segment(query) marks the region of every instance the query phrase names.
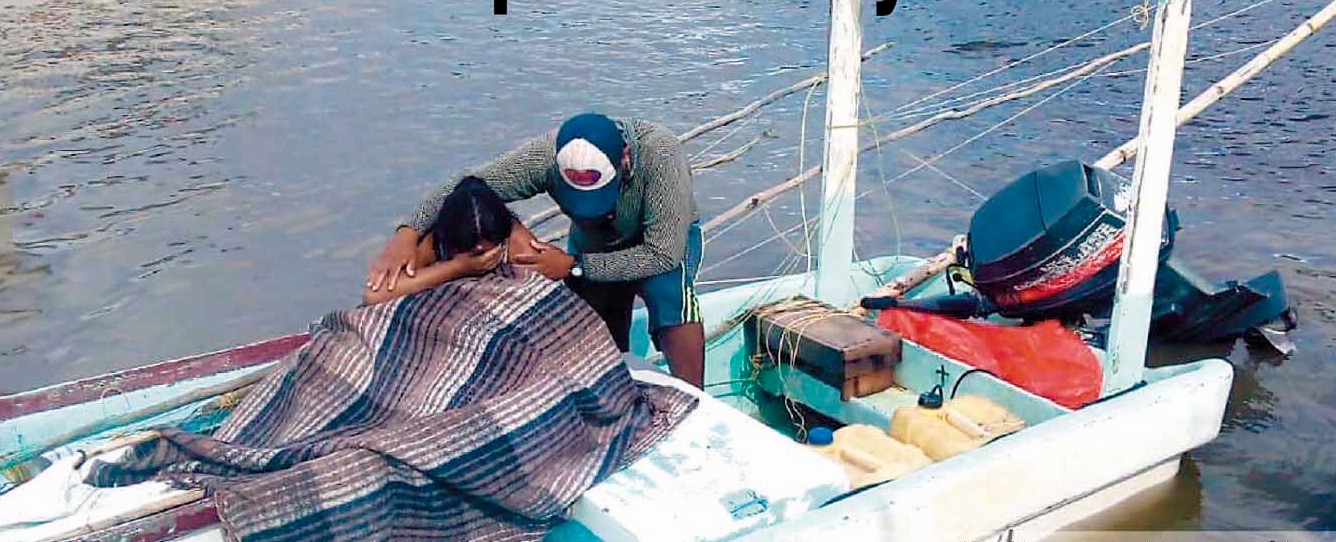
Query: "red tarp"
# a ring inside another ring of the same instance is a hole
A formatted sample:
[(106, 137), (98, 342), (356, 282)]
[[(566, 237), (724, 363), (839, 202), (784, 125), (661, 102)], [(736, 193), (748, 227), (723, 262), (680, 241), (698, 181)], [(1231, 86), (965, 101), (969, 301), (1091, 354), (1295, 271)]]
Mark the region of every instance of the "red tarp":
[(1069, 408), (1078, 408), (1099, 398), (1102, 384), (1102, 367), (1094, 352), (1073, 332), (1056, 321), (1048, 321), (1026, 326), (1005, 326), (976, 320), (972, 321), (907, 309), (888, 309), (882, 311), (878, 319), (879, 325), (931, 350), (976, 368), (983, 369), (1019, 387)]

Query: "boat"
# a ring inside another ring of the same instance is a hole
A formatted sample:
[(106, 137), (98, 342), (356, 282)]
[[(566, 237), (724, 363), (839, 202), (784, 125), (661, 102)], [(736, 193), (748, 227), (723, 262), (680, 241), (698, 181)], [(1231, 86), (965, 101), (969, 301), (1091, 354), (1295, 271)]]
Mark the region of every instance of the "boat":
[[(684, 388), (700, 397), (700, 409), (649, 454), (589, 489), (571, 510), (571, 519), (547, 536), (549, 540), (915, 540), (977, 541), (1005, 537), (1040, 539), (1171, 479), (1178, 472), (1181, 456), (1217, 437), (1234, 375), (1229, 362), (1213, 357), (1165, 367), (1144, 366), (1151, 299), (1145, 284), (1154, 282), (1186, 39), (1190, 0), (1164, 0), (1157, 7), (1134, 189), (1138, 190), (1128, 214), (1129, 250), (1122, 251), (1115, 316), (1107, 350), (1091, 346), (1105, 375), (1099, 399), (1078, 407), (1066, 406), (989, 374), (972, 375), (973, 366), (906, 339), (881, 390), (850, 392), (815, 374), (780, 363), (753, 365), (758, 339), (744, 328), (757, 309), (801, 297), (838, 309), (858, 306), (860, 300), (897, 288), (900, 299), (927, 299), (961, 290), (942, 269), (952, 258), (919, 258), (893, 254), (855, 262), (852, 257), (853, 183), (857, 153), (857, 131), (837, 128), (857, 123), (860, 6), (858, 0), (832, 0), (825, 164), (848, 164), (825, 168), (821, 223), (822, 239), (817, 269), (702, 294), (699, 302), (710, 333), (704, 391), (670, 377), (648, 337), (644, 309), (636, 311), (627, 363), (636, 379)], [(0, 458), (8, 459), (0, 493), (0, 540), (224, 540), (213, 504), (199, 493), (150, 484), (97, 490), (70, 482), (73, 466), (94, 455), (109, 456), (163, 424), (207, 432), (220, 424), (241, 383), (255, 381), (270, 365), (307, 343), (308, 334), (297, 334), (0, 397)], [(918, 406), (926, 395), (953, 387), (990, 400), (1021, 419), (1023, 427), (982, 445), (880, 482), (857, 488), (840, 465), (749, 412), (748, 394), (763, 393), (792, 400), (840, 425), (891, 427), (898, 408)], [(1335, 2), (1318, 15), (1328, 20), (1336, 13)]]

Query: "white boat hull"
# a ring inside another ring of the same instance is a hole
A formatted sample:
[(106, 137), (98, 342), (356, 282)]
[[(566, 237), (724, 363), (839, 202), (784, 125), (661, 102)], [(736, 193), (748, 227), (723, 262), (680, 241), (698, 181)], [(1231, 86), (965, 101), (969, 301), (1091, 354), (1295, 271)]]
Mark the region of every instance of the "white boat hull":
[[(1182, 454), (1213, 439), (1218, 434), (1233, 377), (1232, 367), (1223, 360), (1213, 359), (1145, 371), (1146, 386), (1072, 412), (1015, 389), (1008, 393), (1020, 402), (1007, 406), (1028, 419), (1043, 420), (1019, 432), (972, 451), (932, 464), (904, 477), (769, 525), (761, 525), (734, 539), (752, 541), (838, 540), (842, 542), (898, 540), (967, 542), (997, 538), (1012, 529), (1015, 540), (1036, 540), (1099, 512), (1175, 476)], [(811, 277), (797, 275), (702, 295), (700, 300), (708, 327), (730, 319), (737, 311), (805, 291)], [(733, 378), (747, 352), (740, 332), (725, 334), (710, 345), (707, 359), (706, 382), (720, 382)], [(872, 291), (879, 281), (898, 275), (920, 261), (912, 258), (879, 258), (858, 264), (854, 277), (856, 294)], [(812, 407), (838, 419), (851, 418), (868, 423), (884, 423), (888, 407), (875, 401), (813, 401)], [(945, 361), (956, 375), (963, 366), (909, 344), (896, 378), (920, 388), (923, 376)], [(654, 353), (644, 332), (643, 310), (637, 314), (631, 354), (646, 356)], [(189, 391), (197, 382), (146, 392), (149, 402)], [(215, 541), (223, 539), (217, 527), (182, 535), (178, 540)], [(81, 522), (115, 513), (109, 510), (87, 510), (57, 523)], [(962, 388), (1007, 386), (984, 378), (971, 379)], [(945, 289), (941, 283), (929, 283), (913, 293), (931, 295)], [(21, 435), (27, 420), (18, 419), (5, 424)], [(811, 389), (814, 384), (801, 382), (802, 372), (786, 376)], [(598, 540), (576, 533), (561, 540)], [(114, 403), (99, 401), (86, 408), (108, 408)], [(56, 525), (34, 531), (49, 534)], [(631, 533), (630, 540), (646, 540)]]
[[(1013, 529), (1017, 540), (1037, 540), (1064, 527), (1094, 515), (1175, 476), (1181, 455), (1214, 439), (1218, 435), (1232, 384), (1233, 368), (1226, 360), (1209, 359), (1165, 368), (1145, 369), (1146, 385), (1078, 410), (1063, 413), (981, 448), (925, 467), (903, 478), (864, 491), (790, 521), (738, 538), (749, 541), (839, 540), (843, 542), (899, 540), (965, 542), (995, 538)], [(809, 277), (797, 275), (778, 279), (785, 287), (749, 286), (702, 295), (701, 304), (709, 322), (722, 322), (738, 310), (742, 298), (762, 303), (804, 291)], [(808, 401), (817, 411), (845, 422), (888, 423), (890, 412), (858, 401), (832, 401)], [(888, 279), (918, 262), (894, 258), (880, 258), (857, 264), (852, 275), (859, 295), (875, 289), (877, 277), (864, 271), (874, 269)], [(717, 374), (724, 360), (743, 357), (741, 333), (720, 340), (707, 357), (707, 383), (735, 375)], [(946, 290), (939, 281), (923, 285), (915, 294), (932, 295)], [(926, 366), (898, 369), (897, 380), (904, 382), (903, 372), (925, 373)], [(802, 384), (808, 395), (815, 395), (813, 379)], [(827, 396), (839, 397), (832, 388)]]
[(1015, 528), (1018, 540), (1035, 540), (1114, 505), (1135, 493), (1171, 478), (1177, 471), (1180, 455), (1213, 439), (1218, 434), (1233, 375), (1230, 364), (1214, 359), (1158, 371), (1174, 373), (1134, 391), (1041, 424), (968, 453), (932, 465), (910, 475), (813, 512), (800, 519), (740, 539), (746, 541), (836, 539), (845, 542), (897, 540), (968, 541), (990, 539)]

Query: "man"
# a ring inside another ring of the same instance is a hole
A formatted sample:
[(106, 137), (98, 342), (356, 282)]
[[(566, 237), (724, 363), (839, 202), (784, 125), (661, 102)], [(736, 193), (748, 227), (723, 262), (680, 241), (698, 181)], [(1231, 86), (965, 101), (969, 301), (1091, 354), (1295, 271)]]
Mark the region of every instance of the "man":
[[(563, 280), (602, 316), (622, 352), (629, 351), (629, 330), (634, 299), (638, 294), (646, 304), (651, 335), (675, 376), (695, 386), (703, 387), (704, 332), (694, 285), (703, 247), (689, 162), (676, 136), (661, 124), (638, 119), (613, 119), (597, 113), (585, 113), (566, 120), (557, 131), (537, 137), (471, 173), (481, 178), (507, 202), (526, 199), (547, 192), (572, 221), (567, 252), (548, 243), (533, 242), (536, 253), (515, 257), (515, 263), (532, 266), (553, 280)], [(404, 221), (370, 269), (368, 288), (395, 287), (401, 269), (414, 277), (413, 254), (422, 234), (430, 228), (445, 196), (456, 182), (451, 180)]]

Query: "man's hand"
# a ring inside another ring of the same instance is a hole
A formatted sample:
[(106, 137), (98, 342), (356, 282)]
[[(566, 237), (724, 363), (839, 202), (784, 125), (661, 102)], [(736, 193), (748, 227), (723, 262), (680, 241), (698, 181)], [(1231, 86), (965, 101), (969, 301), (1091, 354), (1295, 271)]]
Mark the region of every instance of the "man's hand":
[(496, 268), (501, 261), (506, 252), (506, 248), (504, 244), (500, 244), (487, 251), (475, 254), (472, 253), (456, 255), (453, 259), (459, 260), (463, 270), (468, 276), (475, 276), (483, 274)]
[(560, 280), (567, 277), (575, 263), (575, 259), (564, 251), (548, 243), (531, 240), (530, 245), (538, 252), (534, 254), (521, 254), (514, 257), (515, 262), (520, 265), (531, 266), (548, 278), (555, 280)]
[(415, 258), (418, 241), (418, 233), (411, 227), (400, 227), (395, 233), (377, 259), (372, 262), (367, 279), (367, 287), (372, 291), (379, 291), (381, 286), (386, 286), (388, 290), (393, 291), (399, 279), (399, 272), (402, 268), (410, 278), (416, 276)]

